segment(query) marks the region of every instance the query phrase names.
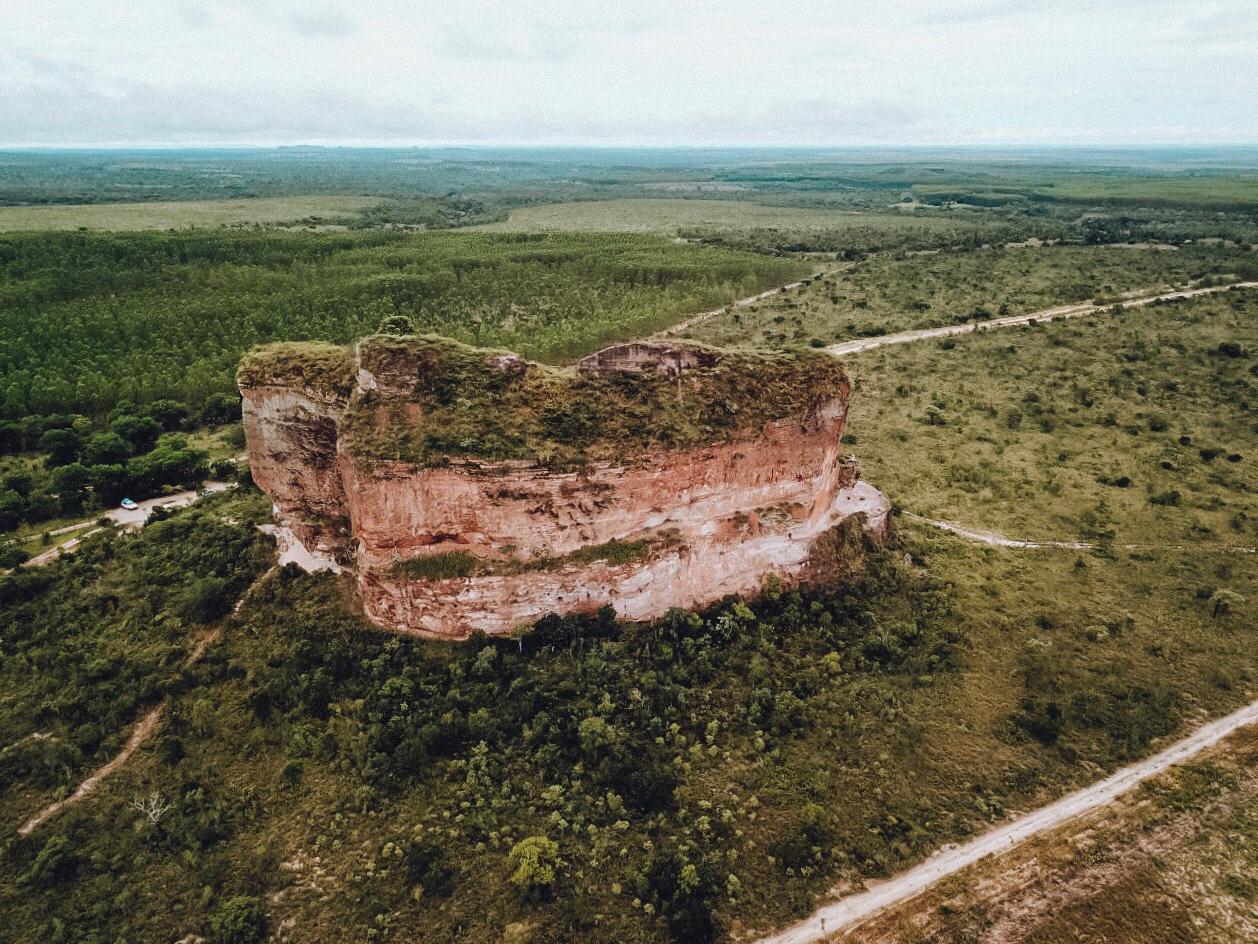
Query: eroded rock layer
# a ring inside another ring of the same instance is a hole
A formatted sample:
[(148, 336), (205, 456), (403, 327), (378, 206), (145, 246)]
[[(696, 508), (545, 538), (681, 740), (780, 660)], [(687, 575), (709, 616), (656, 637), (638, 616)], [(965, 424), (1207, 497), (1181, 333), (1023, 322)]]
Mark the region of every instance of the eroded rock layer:
[(839, 452), (850, 388), (840, 365), (824, 353), (744, 354), (682, 344), (619, 344), (564, 369), (533, 364), (508, 353), (469, 348), (441, 338), (366, 338), (353, 350), (320, 345), (280, 345), (251, 353), (239, 371), (251, 468), (256, 483), (273, 497), (279, 522), (310, 549), (352, 567), (368, 618), (400, 631), (439, 637), (508, 633), (550, 612), (586, 611), (610, 602), (624, 618), (645, 619), (733, 594), (753, 595), (769, 574), (792, 583), (835, 566), (832, 559), (853, 521), (880, 533), (887, 526), (888, 504), (880, 493), (859, 481), (855, 464)]

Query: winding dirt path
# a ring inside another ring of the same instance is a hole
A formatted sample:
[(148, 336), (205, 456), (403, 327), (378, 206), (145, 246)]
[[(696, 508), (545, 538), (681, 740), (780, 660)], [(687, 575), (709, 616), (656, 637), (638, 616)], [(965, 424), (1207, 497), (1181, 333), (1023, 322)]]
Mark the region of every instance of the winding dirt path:
[(160, 720), (166, 706), (165, 699), (136, 722), (125, 745), (115, 757), (95, 771), (84, 780), (72, 795), (49, 805), (25, 822), (17, 831), (20, 836), (28, 835), (45, 822), (66, 807), (78, 802), (93, 793), (104, 779), (121, 767), (151, 734)]
[[(116, 756), (90, 774), (70, 796), (48, 805), (18, 828), (17, 835), (26, 836), (64, 809), (91, 795), (107, 777), (121, 768), (156, 729), (168, 704), (168, 699), (163, 699), (134, 725), (126, 743)], [(201, 659), (208, 647), (221, 637), (223, 627), (221, 623), (199, 638), (182, 664), (183, 669), (189, 668)], [(279, 565), (273, 565), (251, 584), (234, 605), (229, 618), (236, 616), (253, 593), (277, 571)]]
[(1087, 303), (1059, 306), (1035, 312), (984, 321), (905, 331), (874, 337), (846, 341), (824, 348), (829, 353), (838, 356), (860, 353), (886, 346), (922, 340), (952, 336), (1042, 321), (1068, 319), (1105, 312), (1117, 307), (1125, 309), (1145, 306), (1156, 302), (1189, 298), (1236, 289), (1257, 288), (1258, 281), (1245, 281), (1225, 285), (1183, 289), (1152, 295), (1129, 298), (1116, 303), (1102, 305)]
[(818, 944), (924, 892), (936, 883), (992, 855), (1002, 854), (1031, 838), (1107, 804), (1152, 777), (1214, 745), (1241, 728), (1258, 723), (1258, 702), (1254, 702), (1224, 717), (1205, 724), (1161, 752), (1122, 769), (1104, 779), (958, 846), (946, 847), (921, 864), (886, 881), (822, 907), (802, 921), (780, 933), (760, 939), (758, 944)]

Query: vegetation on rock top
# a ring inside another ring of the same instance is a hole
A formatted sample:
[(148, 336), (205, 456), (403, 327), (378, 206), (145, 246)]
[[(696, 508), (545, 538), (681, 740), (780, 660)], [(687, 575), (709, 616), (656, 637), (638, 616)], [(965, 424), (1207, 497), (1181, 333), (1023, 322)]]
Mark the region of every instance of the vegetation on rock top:
[(502, 367), (495, 360), (503, 355), (433, 336), (402, 337), (377, 335), (359, 343), (360, 366), (376, 376), (380, 389), (357, 391), (341, 420), (341, 438), (356, 457), (400, 460), (430, 465), (461, 457), (500, 460), (531, 460), (559, 466), (625, 458), (648, 450), (690, 447), (737, 439), (758, 433), (765, 423), (790, 417), (804, 418), (831, 401), (846, 400), (850, 385), (839, 361), (816, 351), (764, 352), (725, 351), (716, 366), (687, 369), (679, 376), (633, 371), (590, 372), (533, 364)]

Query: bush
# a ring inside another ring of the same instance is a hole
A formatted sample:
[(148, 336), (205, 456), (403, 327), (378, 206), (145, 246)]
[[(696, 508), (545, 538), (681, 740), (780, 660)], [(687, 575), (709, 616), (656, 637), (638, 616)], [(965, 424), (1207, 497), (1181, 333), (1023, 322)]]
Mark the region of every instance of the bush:
[(439, 847), (423, 843), (412, 845), (405, 855), (405, 864), (409, 881), (422, 887), (425, 895), (443, 897), (450, 895), (453, 890), (453, 872), (446, 859), (445, 852)]
[(545, 897), (549, 895), (558, 877), (558, 871), (562, 866), (558, 844), (544, 836), (530, 836), (515, 844), (509, 852), (508, 860), (514, 871), (510, 878), (511, 882), (522, 889), (526, 898), (535, 899)]
[(71, 842), (65, 835), (57, 835), (48, 840), (35, 857), (29, 869), (18, 878), (18, 885), (24, 887), (45, 887), (53, 885), (69, 877), (74, 872), (77, 862)]
[(231, 593), (226, 581), (222, 578), (206, 577), (195, 581), (189, 589), (180, 608), (180, 615), (187, 623), (210, 623), (227, 614), (231, 606)]
[(261, 944), (267, 933), (267, 924), (264, 904), (260, 898), (247, 896), (237, 896), (227, 901), (210, 920), (210, 938), (213, 944)]

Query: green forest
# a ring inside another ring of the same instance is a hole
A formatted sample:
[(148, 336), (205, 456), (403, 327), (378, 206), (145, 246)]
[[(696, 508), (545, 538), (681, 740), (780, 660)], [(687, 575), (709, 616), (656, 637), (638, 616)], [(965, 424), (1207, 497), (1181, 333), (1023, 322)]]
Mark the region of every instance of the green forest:
[(10, 419), (55, 413), (103, 414), (120, 401), (177, 400), (198, 412), (213, 395), (233, 392), (236, 362), (252, 345), (273, 340), (324, 340), (343, 343), (373, 331), (387, 315), (406, 314), (421, 328), (477, 344), (508, 347), (530, 357), (553, 361), (584, 353), (603, 342), (651, 333), (689, 312), (715, 307), (807, 272), (805, 264), (738, 251), (676, 244), (658, 237), (566, 234), (549, 236), (454, 233), (414, 234), (390, 229), (363, 233), (313, 234), (266, 230), (138, 234), (0, 234), (0, 414)]

